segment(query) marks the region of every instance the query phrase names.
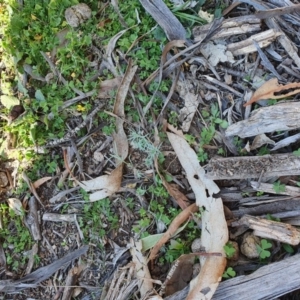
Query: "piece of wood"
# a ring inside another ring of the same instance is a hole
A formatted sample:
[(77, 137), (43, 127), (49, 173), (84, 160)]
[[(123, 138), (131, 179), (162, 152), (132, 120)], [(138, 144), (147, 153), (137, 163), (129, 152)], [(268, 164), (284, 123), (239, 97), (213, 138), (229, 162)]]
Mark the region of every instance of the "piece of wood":
[[(247, 300), (251, 299), (260, 300), (273, 299), (286, 294), (299, 288), (300, 282), (300, 276), (299, 272), (300, 264), (300, 253), (284, 260), (261, 267), (256, 271), (249, 275), (236, 277), (225, 281), (220, 284), (217, 289), (216, 292), (212, 298), (214, 300), (226, 300), (230, 299), (235, 300)], [(166, 300), (185, 300), (189, 289), (188, 287), (183, 290), (164, 299)], [(279, 278), (287, 278), (283, 284), (279, 284)]]
[(61, 300), (69, 300), (73, 297), (72, 296), (74, 290), (74, 286), (76, 283), (81, 272), (81, 268), (77, 267), (75, 267), (70, 270), (69, 269), (68, 275), (66, 279), (64, 291), (62, 296)]
[(298, 129), (300, 126), (300, 102), (288, 102), (284, 103), (279, 103), (275, 105), (267, 107), (263, 107), (253, 111), (250, 117), (246, 120), (241, 121), (236, 123), (229, 126), (225, 132), (225, 136), (234, 136), (236, 135), (242, 138), (254, 136), (264, 133), (272, 132), (277, 131), (288, 131)]
[(182, 25), (169, 9), (166, 5), (162, 0), (139, 0), (143, 7), (148, 12), (164, 31), (169, 41), (176, 40), (185, 40), (187, 35), (186, 31)]
[(27, 217), (26, 216), (26, 221), (27, 225), (29, 228), (32, 236), (35, 241), (41, 240), (41, 234), (39, 221), (37, 207), (37, 202), (35, 197), (33, 196), (31, 197), (30, 198), (28, 203), (29, 207), (29, 213)]
[(260, 178), (261, 175), (263, 178), (281, 176), (300, 175), (300, 157), (290, 154), (277, 154), (275, 155), (253, 156), (218, 158), (212, 158), (206, 166), (206, 176), (212, 180), (235, 179)]
[(30, 273), (33, 267), (35, 259), (35, 256), (38, 252), (38, 245), (39, 244), (35, 243), (32, 248), (30, 252), (29, 258), (25, 272), (25, 275), (31, 274)]
[[(223, 38), (235, 35), (256, 32), (260, 30), (261, 20), (257, 18), (253, 15), (249, 15), (247, 16), (242, 16), (223, 20), (220, 30), (216, 34), (212, 36), (212, 40), (216, 39)], [(204, 35), (208, 32), (210, 25), (194, 26), (193, 31), (194, 41), (198, 41), (202, 39)]]
[(256, 52), (257, 50), (253, 42), (253, 40), (257, 42), (260, 48), (262, 48), (266, 47), (272, 43), (277, 37), (281, 35), (281, 33), (276, 31), (273, 29), (269, 29), (269, 30), (262, 32), (259, 33), (252, 36), (245, 40), (239, 42), (228, 44), (227, 49), (228, 50), (235, 56), (242, 55), (249, 53)]
[(275, 192), (273, 184), (263, 183), (259, 183), (255, 181), (251, 181), (251, 185), (255, 191), (261, 191), (267, 193), (282, 195), (289, 195), (295, 197), (300, 197), (300, 189), (299, 187), (289, 186), (285, 185), (285, 190), (282, 192)]
[(44, 213), (42, 219), (44, 220), (42, 221), (59, 222), (74, 222), (75, 220), (75, 215), (73, 214), (62, 214), (48, 213)]
[(231, 224), (232, 227), (241, 226), (246, 226), (251, 229), (254, 230), (253, 234), (260, 237), (275, 240), (284, 243), (292, 245), (298, 245), (300, 241), (300, 232), (294, 227), (289, 224), (260, 218), (248, 215), (244, 215), (240, 220), (232, 223)]

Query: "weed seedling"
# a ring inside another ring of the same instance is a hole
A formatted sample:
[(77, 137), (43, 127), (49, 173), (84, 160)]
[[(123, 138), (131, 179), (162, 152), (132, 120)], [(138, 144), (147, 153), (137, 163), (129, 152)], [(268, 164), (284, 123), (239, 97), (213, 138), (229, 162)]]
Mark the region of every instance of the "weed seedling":
[(280, 181), (278, 181), (274, 183), (273, 186), (273, 190), (276, 191), (274, 192), (278, 194), (279, 193), (285, 192), (286, 188), (285, 184), (281, 184)]
[(257, 249), (259, 253), (260, 258), (263, 259), (270, 257), (271, 254), (269, 250), (272, 246), (273, 245), (266, 240), (267, 239), (262, 239), (260, 245), (257, 245)]
[(292, 246), (288, 244), (282, 244), (283, 249), (287, 252), (287, 253), (292, 254), (295, 252)]
[(234, 256), (236, 250), (231, 243), (228, 242), (224, 247), (224, 250), (227, 258), (230, 258)]
[(232, 278), (236, 276), (236, 272), (234, 271), (232, 267), (228, 267), (224, 273), (223, 272), (222, 278), (227, 279)]

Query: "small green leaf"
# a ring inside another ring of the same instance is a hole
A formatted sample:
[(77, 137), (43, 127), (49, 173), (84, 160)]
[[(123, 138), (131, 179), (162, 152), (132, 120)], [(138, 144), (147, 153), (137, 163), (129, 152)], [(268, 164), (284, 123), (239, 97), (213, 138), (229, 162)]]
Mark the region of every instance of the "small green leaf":
[(282, 184), (278, 181), (279, 182), (275, 182), (273, 185), (273, 189), (276, 193), (280, 193), (285, 192), (286, 187), (284, 186), (286, 185)]
[(39, 101), (45, 101), (46, 100), (42, 92), (40, 91), (42, 90), (36, 90), (35, 94), (35, 98)]
[(262, 259), (266, 259), (264, 258), (270, 257), (270, 253), (271, 255), (270, 251), (266, 250), (262, 250), (260, 253), (260, 258)]
[(229, 125), (227, 121), (223, 120), (222, 121), (220, 124), (220, 127), (224, 129), (226, 129)]
[(272, 244), (267, 241), (266, 239), (262, 239), (261, 242), (261, 246), (263, 249), (267, 249), (272, 247)]
[(0, 100), (2, 104), (2, 105), (9, 109), (16, 105), (19, 105), (20, 103), (19, 99), (13, 96), (2, 95), (0, 96)]
[(293, 154), (296, 156), (300, 156), (300, 148), (297, 149), (299, 150), (293, 151)]
[(288, 253), (293, 254), (294, 252), (294, 250), (291, 245), (287, 244), (283, 244), (283, 249)]

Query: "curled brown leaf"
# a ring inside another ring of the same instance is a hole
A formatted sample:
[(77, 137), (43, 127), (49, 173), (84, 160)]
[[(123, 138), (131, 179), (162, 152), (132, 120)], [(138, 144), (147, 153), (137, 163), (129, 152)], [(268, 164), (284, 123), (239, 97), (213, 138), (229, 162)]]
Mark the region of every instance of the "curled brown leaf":
[(256, 91), (248, 102), (244, 104), (244, 108), (245, 107), (249, 105), (262, 99), (282, 99), (298, 93), (300, 93), (300, 83), (288, 83), (285, 85), (279, 84), (277, 78), (273, 78), (266, 82), (259, 88)]
[(168, 229), (157, 243), (153, 248), (150, 253), (149, 260), (153, 260), (156, 256), (160, 249), (173, 235), (180, 226), (183, 223), (190, 217), (191, 213), (194, 213), (198, 211), (198, 206), (194, 203), (185, 209), (178, 215), (175, 218), (170, 225)]

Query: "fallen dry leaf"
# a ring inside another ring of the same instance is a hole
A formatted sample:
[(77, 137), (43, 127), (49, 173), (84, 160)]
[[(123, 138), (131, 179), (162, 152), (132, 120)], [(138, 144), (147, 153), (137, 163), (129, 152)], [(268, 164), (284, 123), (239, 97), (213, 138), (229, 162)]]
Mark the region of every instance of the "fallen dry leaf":
[(25, 212), (21, 202), (19, 199), (15, 198), (11, 198), (7, 199), (8, 204), (10, 208), (14, 211), (16, 215), (24, 216), (24, 212)]
[(120, 184), (121, 186), (122, 172), (123, 166), (119, 165), (116, 169), (112, 171), (110, 175), (103, 175), (95, 178), (91, 180), (79, 182), (80, 187), (86, 191), (93, 191), (97, 190), (97, 191), (91, 194), (89, 198), (92, 202), (103, 199), (112, 195), (119, 190)]
[(176, 231), (180, 226), (183, 223), (191, 216), (191, 213), (193, 213), (197, 212), (199, 208), (196, 204), (192, 204), (185, 209), (176, 216), (169, 226), (168, 230), (167, 230), (151, 251), (149, 256), (149, 260), (153, 260), (156, 256), (162, 246), (173, 236)]
[(262, 146), (266, 144), (269, 144), (274, 145), (275, 143), (274, 141), (269, 138), (263, 133), (264, 134), (260, 134), (255, 137), (252, 144), (250, 148), (252, 150), (254, 150), (261, 147)]
[(186, 196), (178, 190), (177, 186), (173, 184), (168, 183), (165, 179), (163, 175), (160, 173), (158, 163), (156, 158), (154, 162), (156, 170), (161, 179), (163, 184), (167, 190), (168, 192), (175, 200), (182, 210), (189, 206), (189, 202)]
[(33, 187), (36, 189), (38, 188), (43, 184), (48, 181), (52, 179), (52, 177), (44, 177), (42, 178), (41, 178), (37, 180), (33, 183)]
[(98, 95), (99, 98), (111, 98), (112, 96), (112, 91), (116, 90), (119, 88), (122, 79), (121, 76), (118, 76), (118, 77), (111, 79), (106, 80), (101, 82), (100, 87), (100, 89)]
[(298, 93), (300, 93), (300, 83), (288, 83), (285, 85), (279, 84), (277, 78), (273, 78), (263, 84), (260, 88), (258, 88), (252, 97), (248, 102), (244, 104), (244, 108), (245, 107), (253, 103), (263, 99), (282, 99)]
[(80, 182), (79, 185), (86, 191), (92, 191), (99, 190), (89, 195), (91, 196), (89, 198), (91, 202), (95, 201), (100, 200), (112, 195), (120, 189), (123, 171), (123, 161), (127, 156), (129, 147), (127, 137), (124, 130), (123, 126), (124, 120), (124, 105), (127, 94), (132, 80), (134, 76), (138, 66), (133, 66), (130, 60), (127, 69), (117, 93), (116, 100), (113, 113), (116, 117), (116, 132), (114, 135), (114, 144), (116, 160), (116, 169), (112, 171), (110, 175), (106, 175), (100, 176), (91, 180), (87, 181)]

